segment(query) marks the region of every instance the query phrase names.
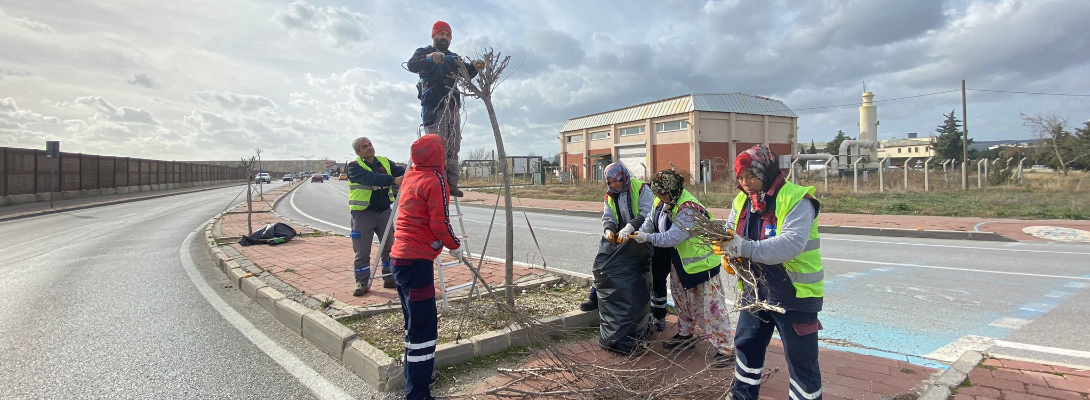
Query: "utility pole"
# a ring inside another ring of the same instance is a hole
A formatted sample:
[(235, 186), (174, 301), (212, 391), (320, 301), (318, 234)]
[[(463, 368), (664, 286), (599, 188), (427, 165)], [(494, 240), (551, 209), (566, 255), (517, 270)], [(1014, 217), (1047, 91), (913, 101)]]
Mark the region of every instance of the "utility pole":
[(968, 167), (967, 150), (967, 118), (966, 95), (966, 85), (965, 80), (961, 80), (961, 85), (962, 98), (963, 114), (963, 152), (962, 175), (962, 190), (968, 190), (968, 172), (967, 165)]

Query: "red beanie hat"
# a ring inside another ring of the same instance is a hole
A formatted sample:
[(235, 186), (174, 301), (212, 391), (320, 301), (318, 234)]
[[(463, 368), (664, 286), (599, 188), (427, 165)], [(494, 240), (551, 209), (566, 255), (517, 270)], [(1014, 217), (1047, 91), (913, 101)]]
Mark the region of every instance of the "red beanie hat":
[(450, 35), (453, 35), (450, 26), (446, 22), (442, 21), (437, 21), (433, 26), (432, 34), (430, 35), (435, 36), (438, 32), (445, 31)]

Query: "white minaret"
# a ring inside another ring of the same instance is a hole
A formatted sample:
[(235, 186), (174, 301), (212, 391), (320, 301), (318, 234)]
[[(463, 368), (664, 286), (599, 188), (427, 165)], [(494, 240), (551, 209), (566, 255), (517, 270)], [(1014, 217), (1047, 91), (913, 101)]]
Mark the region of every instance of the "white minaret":
[[(869, 141), (877, 141), (878, 124), (877, 113), (877, 108), (873, 103), (874, 94), (871, 92), (864, 92), (862, 95), (863, 102), (859, 108), (859, 133), (858, 140)], [(872, 150), (864, 148), (860, 150), (860, 155), (866, 156), (869, 160), (873, 160), (876, 155), (872, 154)]]

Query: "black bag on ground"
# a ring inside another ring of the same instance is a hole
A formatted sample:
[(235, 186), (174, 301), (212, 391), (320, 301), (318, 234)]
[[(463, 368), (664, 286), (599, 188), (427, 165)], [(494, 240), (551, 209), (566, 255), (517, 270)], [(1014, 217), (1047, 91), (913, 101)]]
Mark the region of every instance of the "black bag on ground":
[(599, 299), (600, 325), (600, 346), (607, 350), (626, 355), (631, 354), (649, 335), (648, 319), (650, 312), (651, 286), (651, 244), (639, 244), (630, 239), (620, 245), (614, 245), (603, 239), (594, 263), (593, 273)]
[(270, 245), (275, 245), (287, 242), (297, 235), (296, 230), (289, 225), (277, 222), (278, 223), (270, 223), (259, 229), (249, 236), (243, 236), (238, 243), (243, 246), (266, 243)]

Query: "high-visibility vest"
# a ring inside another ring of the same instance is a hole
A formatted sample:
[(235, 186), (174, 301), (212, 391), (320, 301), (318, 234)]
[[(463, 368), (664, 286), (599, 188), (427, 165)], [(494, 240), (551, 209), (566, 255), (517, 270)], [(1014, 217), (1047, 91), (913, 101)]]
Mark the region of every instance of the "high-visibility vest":
[[(818, 223), (816, 214), (809, 233), (809, 239), (802, 253), (783, 264), (788, 276), (796, 290), (796, 298), (810, 298), (823, 297), (824, 291), (824, 273), (820, 253), (820, 241), (818, 231)], [(777, 219), (776, 236), (780, 233), (787, 215), (797, 204), (805, 199), (806, 195), (812, 196), (816, 191), (814, 186), (800, 186), (786, 181), (776, 194), (775, 214)], [(739, 193), (733, 201), (733, 208), (736, 216), (735, 227), (742, 227), (741, 215), (748, 197), (745, 193)]]
[[(716, 256), (709, 246), (701, 245), (697, 244), (697, 238), (690, 237), (676, 246), (681, 262), (686, 273), (693, 274), (710, 270), (721, 266), (721, 258)], [(676, 223), (676, 216), (682, 205), (690, 202), (700, 206), (700, 210), (711, 220), (712, 218), (711, 214), (707, 212), (703, 205), (687, 190), (683, 190), (682, 194), (673, 208), (670, 212), (670, 220)], [(655, 209), (662, 202), (656, 197), (655, 202)], [(656, 230), (658, 227), (657, 221), (654, 221)]]
[[(640, 193), (644, 184), (644, 182), (640, 180), (630, 178), (629, 192), (629, 203), (632, 213), (632, 219), (639, 215), (639, 208)], [(616, 201), (613, 196), (607, 196), (607, 203), (613, 213), (614, 218), (619, 224), (621, 220), (617, 208)]]
[[(372, 191), (385, 188), (389, 188), (389, 186), (371, 186), (355, 183), (349, 180), (348, 185), (350, 190), (349, 195), (349, 208), (353, 211), (365, 210), (370, 203)], [(381, 156), (374, 156), (385, 169), (387, 174), (391, 174), (392, 170), (388, 159)], [(373, 171), (361, 158), (357, 157), (357, 163), (363, 168), (368, 171)], [(392, 203), (394, 200), (394, 194), (390, 190), (389, 197)]]

